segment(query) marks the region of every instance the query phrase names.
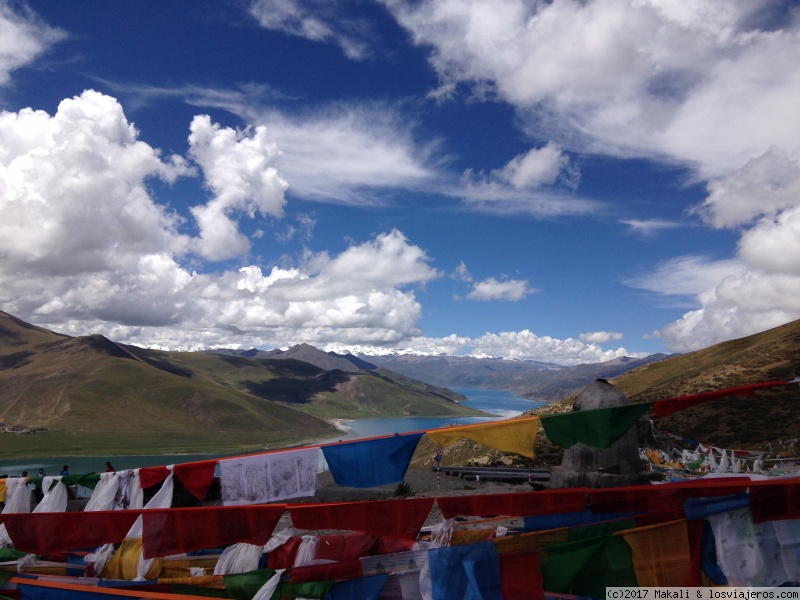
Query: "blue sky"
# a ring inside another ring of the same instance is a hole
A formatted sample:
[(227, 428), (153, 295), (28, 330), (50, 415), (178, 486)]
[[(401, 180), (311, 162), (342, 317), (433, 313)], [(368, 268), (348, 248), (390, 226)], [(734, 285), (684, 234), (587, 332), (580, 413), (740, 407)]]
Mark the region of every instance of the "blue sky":
[(176, 350), (220, 346), (273, 348), (306, 342), (325, 349), (476, 354), (574, 364), (656, 352), (686, 352), (800, 319), (800, 64), (800, 14), (792, 2), (433, 0), (359, 0), (343, 3), (312, 0), (147, 3), (0, 2), (0, 309), (38, 325), (73, 335), (101, 333), (116, 341)]

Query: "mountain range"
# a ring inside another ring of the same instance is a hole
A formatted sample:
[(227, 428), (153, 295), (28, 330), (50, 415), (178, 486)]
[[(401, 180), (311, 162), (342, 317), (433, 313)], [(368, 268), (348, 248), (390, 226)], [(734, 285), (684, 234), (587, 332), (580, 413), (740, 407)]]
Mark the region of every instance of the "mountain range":
[(480, 413), (458, 403), (462, 396), (384, 369), (328, 370), (294, 358), (263, 359), (198, 352), (166, 352), (115, 343), (100, 335), (70, 337), (28, 324), (4, 312), (0, 316), (0, 457), (70, 454), (126, 454), (175, 452), (228, 453), (288, 445), (334, 437), (338, 431), (331, 423), (334, 419), (398, 416), (462, 416)]
[[(325, 352), (303, 343), (287, 350), (218, 350), (203, 352), (166, 352), (115, 343), (99, 335), (72, 337), (42, 329), (0, 311), (0, 457), (68, 454), (195, 453), (228, 453), (289, 445), (335, 437), (334, 419), (404, 416), (460, 416), (474, 414), (448, 386), (514, 390), (518, 395), (553, 401), (539, 412), (570, 411), (573, 395), (596, 378), (607, 378), (637, 403), (765, 381), (791, 380), (800, 375), (800, 321), (684, 355), (655, 355), (642, 359), (624, 358), (609, 362), (568, 367), (539, 362), (440, 356), (365, 357)], [(751, 398), (728, 398), (689, 409), (662, 419), (658, 425), (687, 438), (733, 448), (795, 447), (800, 441), (800, 421), (797, 417), (798, 385), (766, 389)]]

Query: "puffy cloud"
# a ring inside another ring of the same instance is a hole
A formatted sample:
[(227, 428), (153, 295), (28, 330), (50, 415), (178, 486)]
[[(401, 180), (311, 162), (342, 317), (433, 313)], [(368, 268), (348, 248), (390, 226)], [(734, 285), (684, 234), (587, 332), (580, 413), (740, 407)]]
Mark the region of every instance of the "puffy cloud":
[(727, 3), (614, 0), (562, 0), (544, 3), (508, 0), (488, 4), (479, 0), (383, 0), (418, 45), (431, 48), (430, 63), (439, 75), (443, 91), (453, 94), (465, 86), (482, 95), (489, 93), (515, 106), (534, 134), (547, 135), (567, 148), (623, 156), (667, 157), (694, 166), (703, 177), (724, 175), (775, 145), (795, 157), (800, 153), (800, 123), (786, 121), (800, 92), (800, 74), (794, 58), (800, 50), (799, 21), (791, 17), (789, 4), (777, 8), (787, 12), (783, 19), (769, 19), (773, 26), (766, 26), (763, 16), (775, 8), (771, 3), (742, 0)]
[(500, 169), (492, 170), (489, 174), (475, 173), (469, 169), (463, 174), (459, 187), (448, 192), (452, 195), (460, 197), (471, 207), (489, 212), (500, 213), (525, 213), (538, 217), (572, 214), (582, 214), (595, 212), (601, 207), (601, 203), (575, 197), (568, 193), (576, 188), (580, 177), (578, 168), (571, 164), (569, 157), (555, 143), (549, 143), (540, 148), (533, 148), (527, 152), (516, 156)]
[[(624, 348), (618, 348), (614, 350), (603, 350), (597, 342), (578, 340), (570, 338), (562, 340), (548, 336), (539, 336), (527, 330), (516, 332), (487, 333), (482, 336), (475, 338), (453, 334), (439, 338), (419, 336), (410, 338), (392, 348), (371, 346), (358, 346), (336, 343), (328, 344), (323, 348), (327, 351), (373, 354), (386, 354), (390, 353), (407, 354), (469, 356), (478, 357), (497, 357), (518, 360), (532, 360), (570, 366), (579, 364), (603, 362), (626, 356), (644, 357), (644, 354), (630, 353)], [(614, 339), (621, 334), (608, 334)]]
[(0, 2), (0, 86), (8, 83), (12, 72), (30, 63), (46, 51), (52, 45), (64, 39), (66, 35), (63, 31), (48, 26), (40, 22), (33, 13), (29, 12), (22, 14), (15, 12), (7, 2)]
[(580, 334), (578, 339), (582, 342), (593, 344), (601, 344), (606, 343), (611, 340), (617, 341), (623, 339), (623, 333), (600, 331), (598, 332), (591, 332)]
[(199, 253), (210, 260), (222, 260), (245, 254), (249, 249), (249, 242), (238, 230), (236, 223), (228, 216), (233, 213), (245, 213), (252, 217), (257, 213), (282, 217), (285, 202), (284, 193), (289, 185), (279, 174), (273, 163), (280, 152), (264, 126), (251, 131), (238, 131), (211, 123), (210, 117), (203, 115), (194, 118), (190, 126), (191, 133), (189, 137), (190, 155), (202, 167), (207, 186), (215, 196), (207, 205), (193, 207), (192, 212), (200, 229)]
[(568, 365), (603, 362), (624, 356), (632, 356), (626, 349), (604, 350), (595, 343), (568, 338), (563, 340), (546, 336), (539, 336), (528, 330), (514, 332), (488, 333), (476, 338), (445, 338), (444, 342), (450, 339), (452, 348), (457, 340), (461, 347), (454, 354), (464, 354), (465, 349), (470, 356), (491, 356), (522, 360), (533, 360)]
[(708, 196), (701, 205), (695, 209), (711, 226), (719, 228), (727, 228), (750, 224), (759, 216), (774, 217), (779, 211), (794, 206), (800, 205), (800, 163), (795, 159), (790, 159), (784, 151), (773, 147), (762, 155), (749, 161), (741, 168), (727, 176), (711, 180), (708, 185)]
[[(541, 148), (533, 148), (526, 153), (516, 156), (503, 169), (491, 172), (494, 178), (506, 182), (516, 189), (536, 188), (555, 183), (558, 178), (563, 175), (565, 170), (570, 170), (569, 160), (556, 144), (550, 143)], [(571, 169), (569, 179), (574, 181), (575, 171)]]
[(662, 267), (651, 277), (638, 279), (641, 286), (666, 294), (684, 281), (692, 283), (683, 287), (683, 292), (696, 295), (695, 304), (698, 308), (687, 313), (679, 320), (660, 329), (655, 335), (664, 338), (669, 349), (675, 351), (695, 350), (718, 342), (759, 332), (799, 318), (800, 262), (800, 166), (780, 151), (771, 151), (751, 161), (729, 176), (712, 181), (708, 186), (709, 195), (698, 209), (710, 223), (719, 227), (743, 226), (735, 260), (709, 265), (702, 261), (675, 261)]
[(466, 298), (471, 300), (486, 301), (510, 301), (514, 302), (522, 300), (527, 296), (539, 291), (530, 287), (527, 281), (514, 279), (505, 279), (499, 280), (491, 277), (473, 284), (473, 289), (467, 294)]
[(368, 51), (367, 40), (370, 34), (363, 21), (347, 18), (337, 13), (336, 3), (313, 0), (254, 0), (250, 7), (250, 13), (263, 28), (280, 31), (290, 35), (301, 37), (314, 41), (338, 45), (349, 58), (358, 60), (364, 58)]
[[(192, 121), (191, 156), (202, 169), (213, 199), (194, 208), (201, 226), (199, 239), (181, 233), (182, 219), (149, 196), (148, 180), (156, 177), (168, 182), (196, 174), (181, 157), (162, 158), (157, 150), (142, 142), (115, 99), (90, 90), (77, 97), (63, 101), (54, 116), (30, 109), (0, 114), (0, 255), (0, 302), (5, 310), (40, 325), (71, 334), (105, 333), (117, 341), (167, 347), (195, 348), (204, 345), (281, 345), (300, 342), (325, 343), (338, 339), (350, 343), (390, 344), (418, 334), (421, 308), (411, 287), (425, 284), (441, 275), (429, 265), (427, 254), (395, 229), (335, 255), (307, 253), (298, 263), (264, 273), (258, 265), (214, 273), (195, 273), (181, 263), (193, 264), (195, 248), (215, 258), (213, 239), (235, 241), (239, 231), (228, 213), (280, 215), (283, 205), (283, 182), (270, 164), (278, 151), (263, 129), (240, 133), (213, 125), (206, 116)], [(210, 227), (229, 227), (220, 233)], [(306, 228), (314, 224), (303, 218)]]

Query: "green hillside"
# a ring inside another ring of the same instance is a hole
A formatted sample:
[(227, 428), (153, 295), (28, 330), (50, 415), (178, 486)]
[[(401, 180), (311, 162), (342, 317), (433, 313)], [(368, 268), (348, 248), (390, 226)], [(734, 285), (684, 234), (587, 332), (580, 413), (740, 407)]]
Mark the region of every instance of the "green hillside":
[[(800, 320), (751, 336), (721, 343), (699, 351), (673, 357), (637, 368), (610, 381), (625, 393), (633, 402), (647, 402), (769, 381), (789, 381), (800, 375)], [(645, 417), (655, 419), (661, 428), (682, 437), (726, 448), (758, 450), (772, 448), (800, 452), (800, 386), (791, 384), (758, 391), (751, 397), (730, 397), (717, 400), (684, 410), (659, 420), (651, 413)], [(570, 410), (574, 400), (574, 396), (534, 412), (560, 412)]]
[[(297, 360), (260, 360), (200, 353), (154, 351), (116, 344), (99, 335), (71, 338), (32, 326), (4, 313), (0, 314), (0, 457), (59, 455), (142, 453), (226, 453), (291, 445), (335, 436), (337, 430), (323, 419), (381, 416), (473, 414), (471, 410), (427, 390), (420, 382), (392, 381), (391, 376), (362, 372), (327, 371)], [(359, 381), (367, 376), (368, 385)]]

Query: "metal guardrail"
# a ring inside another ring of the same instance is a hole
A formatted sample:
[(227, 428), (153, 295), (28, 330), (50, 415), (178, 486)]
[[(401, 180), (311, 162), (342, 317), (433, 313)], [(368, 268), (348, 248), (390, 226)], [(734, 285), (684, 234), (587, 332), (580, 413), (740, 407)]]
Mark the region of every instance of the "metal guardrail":
[(470, 480), (501, 481), (514, 482), (537, 481), (548, 481), (550, 478), (550, 470), (546, 469), (520, 469), (489, 467), (469, 467), (449, 466), (435, 467), (431, 469), (436, 472), (438, 470), (443, 474), (450, 476), (456, 476)]

